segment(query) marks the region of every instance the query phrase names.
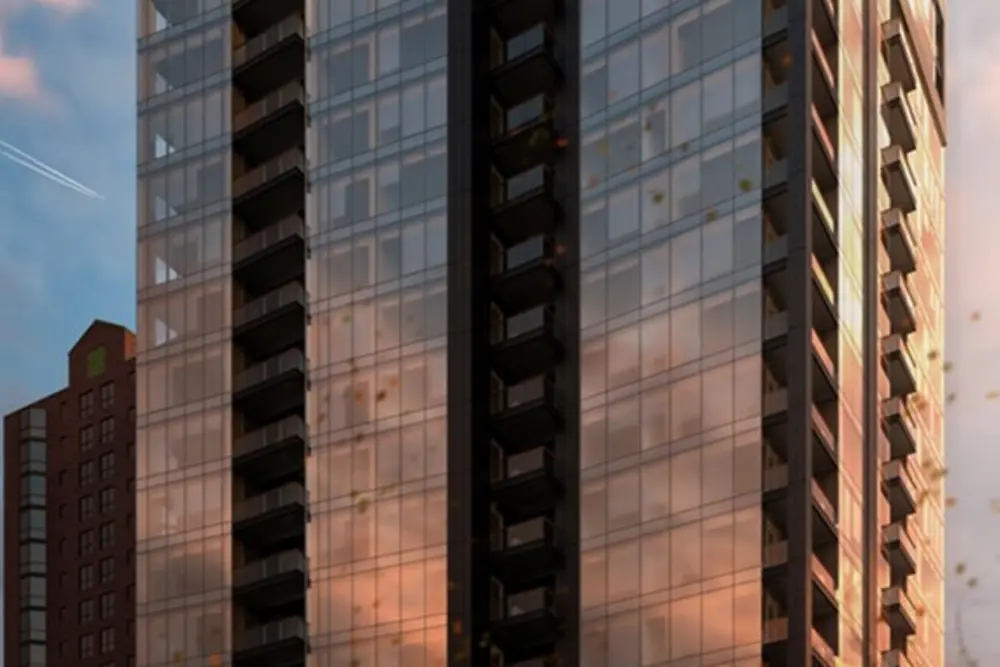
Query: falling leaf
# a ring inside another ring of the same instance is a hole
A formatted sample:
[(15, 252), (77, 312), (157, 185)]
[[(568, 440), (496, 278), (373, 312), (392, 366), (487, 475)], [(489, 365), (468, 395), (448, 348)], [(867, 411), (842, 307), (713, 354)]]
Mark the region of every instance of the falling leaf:
[(369, 508), (371, 503), (369, 499), (365, 498), (360, 498), (356, 503), (356, 508), (359, 513), (364, 514)]
[(602, 140), (597, 143), (597, 151), (600, 156), (604, 157), (608, 157), (609, 151), (608, 143), (606, 140)]
[(706, 213), (706, 220), (709, 222), (715, 221), (717, 219), (718, 215), (717, 211), (713, 208), (714, 209), (709, 209)]
[(644, 124), (644, 129), (647, 133), (648, 132), (652, 130), (652, 125), (651, 121), (647, 120)]
[(376, 401), (380, 401), (385, 400), (385, 399), (387, 395), (385, 390), (379, 390), (376, 395)]
[(955, 568), (955, 572), (957, 575), (961, 575), (965, 573), (967, 568), (965, 564), (960, 562), (960, 563), (956, 564)]
[(1000, 515), (1000, 498), (995, 498), (990, 501), (991, 511), (995, 514)]
[(973, 321), (980, 321), (981, 319), (981, 314), (979, 311), (975, 311), (971, 313), (970, 319)]
[(949, 496), (945, 500), (945, 507), (950, 508), (957, 506), (957, 498)]
[(792, 58), (791, 54), (787, 54), (782, 58), (781, 62), (782, 66), (787, 68), (788, 66), (789, 68), (792, 63)]
[(619, 94), (617, 90), (611, 90), (609, 93), (608, 97), (609, 101), (614, 101), (618, 98)]
[(664, 193), (658, 190), (654, 190), (651, 197), (654, 204), (658, 204), (662, 203), (665, 197)]
[(452, 633), (457, 636), (462, 635), (462, 622), (459, 620), (455, 620), (452, 625)]
[(558, 137), (555, 142), (556, 147), (562, 149), (567, 148), (569, 143), (567, 137)]
[(360, 441), (364, 439), (366, 435), (362, 432), (357, 432), (354, 437), (355, 441)]
[(355, 392), (354, 396), (355, 400), (360, 402), (360, 401), (364, 400), (364, 392), (361, 390), (359, 390)]
[(953, 367), (953, 362), (949, 361), (946, 361), (943, 365), (943, 370), (946, 374), (947, 373), (951, 371)]
[(915, 609), (915, 613), (918, 618), (923, 617), (926, 612), (925, 608), (922, 606), (916, 606)]
[(361, 492), (357, 490), (352, 489), (350, 492), (350, 496), (352, 499), (356, 499), (360, 496)]
[(481, 638), (479, 642), (479, 648), (487, 648), (491, 642), (490, 637), (490, 633), (486, 632)]
[(946, 404), (952, 404), (955, 400), (957, 398), (957, 394), (955, 393), (949, 393), (946, 397)]
[(558, 255), (565, 255), (567, 251), (567, 249), (565, 245), (559, 244), (555, 246), (555, 253)]
[(933, 361), (939, 358), (939, 352), (936, 350), (930, 350), (927, 356), (928, 360)]
[(594, 175), (590, 175), (587, 180), (588, 187), (595, 187), (599, 184), (599, 180), (598, 176)]
[(343, 315), (342, 320), (345, 324), (351, 322), (352, 318), (352, 313), (348, 313)]
[(752, 182), (748, 179), (744, 178), (739, 181), (739, 187), (741, 192), (745, 193), (749, 192), (752, 188)]
[(967, 581), (967, 585), (969, 589), (975, 588), (977, 587), (979, 582), (977, 577), (972, 577)]
[(402, 642), (402, 637), (398, 635), (393, 637), (391, 641), (391, 645), (395, 646), (399, 646)]
[(994, 390), (988, 392), (985, 396), (987, 400), (995, 400), (1000, 398), (1000, 391)]
[(389, 386), (392, 388), (397, 388), (399, 384), (399, 379), (395, 377), (391, 377), (389, 381)]

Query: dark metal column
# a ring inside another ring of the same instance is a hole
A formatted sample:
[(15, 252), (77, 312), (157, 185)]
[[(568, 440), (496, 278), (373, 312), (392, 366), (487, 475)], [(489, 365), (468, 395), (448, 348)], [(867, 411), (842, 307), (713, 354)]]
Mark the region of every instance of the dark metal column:
[(812, 312), (811, 258), (812, 236), (810, 189), (813, 139), (811, 135), (812, 59), (811, 29), (813, 4), (809, 2), (788, 3), (789, 17), (789, 39), (791, 58), (789, 82), (788, 190), (789, 248), (788, 287), (789, 321), (788, 344), (789, 363), (788, 400), (788, 458), (789, 474), (788, 497), (788, 553), (787, 613), (789, 621), (787, 665), (811, 665), (812, 590), (811, 579), (812, 528), (811, 486), (812, 468), (811, 426), (812, 374), (811, 330)]

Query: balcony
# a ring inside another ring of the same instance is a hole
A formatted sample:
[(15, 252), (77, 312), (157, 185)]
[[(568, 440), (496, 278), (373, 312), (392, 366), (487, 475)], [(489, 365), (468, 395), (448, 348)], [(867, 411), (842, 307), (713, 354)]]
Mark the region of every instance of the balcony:
[(294, 3), (276, 3), (271, 0), (232, 0), (232, 13), (234, 21), (245, 30), (252, 33), (257, 33), (278, 22), (298, 6)]
[(263, 484), (271, 484), (280, 480), (301, 476), (305, 466), (307, 431), (305, 421), (299, 415), (294, 415), (249, 432), (235, 439), (233, 450), (233, 467), (245, 478)]
[(814, 597), (814, 614), (821, 616), (836, 612), (838, 605), (838, 586), (835, 578), (819, 558), (814, 553), (811, 557), (810, 569), (814, 588), (819, 594)]
[(233, 401), (243, 412), (261, 423), (272, 421), (302, 408), (304, 404), (305, 394), (306, 361), (303, 352), (295, 348), (248, 368), (234, 376)]
[(785, 567), (788, 561), (788, 543), (785, 539), (784, 541), (777, 542), (765, 545), (763, 549), (762, 563), (765, 573), (769, 570), (779, 570)]
[(559, 150), (556, 145), (557, 133), (554, 123), (547, 113), (535, 119), (500, 133), (493, 138), (492, 162), (497, 171), (505, 177), (513, 176), (541, 165), (550, 166), (555, 159)]
[(300, 83), (296, 82), (285, 86), (248, 105), (236, 114), (233, 123), (233, 139), (234, 149), (242, 156), (254, 162), (261, 162), (293, 146), (300, 144), (305, 135), (306, 119), (306, 97), (304, 89)]
[(891, 458), (899, 460), (916, 452), (918, 428), (917, 424), (906, 399), (902, 397), (892, 397), (882, 402), (882, 417), (884, 429), (890, 444)]
[[(763, 664), (770, 665), (788, 665), (787, 644), (789, 637), (789, 621), (787, 617), (768, 619), (764, 621), (762, 638), (764, 658)], [(812, 655), (812, 665), (822, 667), (834, 667), (836, 663), (836, 656), (829, 644), (817, 630), (810, 628), (810, 647)]]
[(543, 306), (506, 319), (499, 327), (492, 345), (491, 365), (495, 373), (508, 385), (516, 384), (538, 374), (548, 372), (558, 363), (562, 354), (554, 312), (551, 308)]
[(883, 613), (890, 626), (894, 631), (909, 635), (916, 634), (918, 616), (915, 608), (902, 586), (892, 586), (882, 590), (882, 601)]
[(813, 665), (820, 667), (839, 667), (840, 663), (834, 650), (814, 626), (810, 631), (810, 641), (813, 657)]
[(810, 267), (815, 295), (813, 307), (813, 327), (824, 333), (829, 332), (836, 326), (837, 298), (837, 291), (823, 265), (816, 256), (812, 255), (810, 259)]
[(282, 218), (304, 210), (306, 162), (302, 149), (294, 148), (248, 171), (234, 180), (233, 187), (233, 211), (239, 218), (252, 227), (261, 227), (266, 222)]
[(836, 541), (838, 536), (837, 510), (835, 505), (816, 479), (811, 479), (810, 484), (810, 493), (815, 514), (821, 520), (813, 522), (814, 533), (813, 538), (814, 544), (821, 545)]
[(899, 209), (904, 213), (911, 213), (916, 210), (917, 202), (917, 193), (915, 180), (903, 150), (897, 144), (882, 149), (881, 155), (882, 163), (882, 178), (887, 188), (892, 206)]
[(507, 662), (515, 663), (549, 652), (558, 637), (559, 624), (554, 608), (554, 591), (547, 587), (541, 587), (505, 597), (504, 601), (496, 603), (493, 613), (491, 640), (502, 651)]
[(788, 242), (788, 236), (781, 236), (766, 240), (765, 239), (762, 256), (763, 268), (764, 273), (776, 273), (786, 270), (789, 255)]
[(764, 193), (763, 195), (765, 199), (783, 194), (787, 190), (788, 180), (788, 164), (786, 159), (776, 159), (765, 163), (764, 184)]
[(888, 129), (891, 141), (908, 152), (915, 150), (916, 146), (916, 123), (905, 92), (901, 84), (897, 82), (892, 82), (882, 86), (882, 117)]
[(763, 44), (765, 49), (776, 45), (787, 40), (789, 20), (788, 13), (788, 5), (784, 4), (776, 9), (771, 2), (764, 2), (763, 39)]
[(917, 367), (902, 336), (895, 334), (882, 339), (882, 362), (890, 381), (890, 390), (893, 397), (899, 397), (914, 393), (917, 389)]
[(882, 466), (882, 476), (885, 493), (889, 501), (892, 520), (899, 521), (914, 513), (917, 509), (919, 498), (917, 488), (908, 470), (905, 461), (890, 461)]
[(764, 469), (763, 474), (763, 490), (764, 494), (779, 493), (783, 494), (787, 490), (788, 482), (788, 464), (778, 464)]
[(882, 302), (888, 314), (892, 327), (892, 332), (898, 334), (909, 334), (915, 331), (917, 318), (916, 309), (907, 278), (900, 271), (894, 271), (882, 276)]
[(305, 27), (301, 15), (293, 14), (247, 41), (232, 52), (233, 82), (251, 99), (263, 97), (267, 93), (304, 77), (306, 54)]
[(916, 546), (906, 528), (905, 519), (891, 524), (883, 528), (883, 552), (895, 573), (900, 574), (911, 575), (916, 572), (917, 554)]
[(304, 598), (306, 593), (307, 573), (307, 563), (305, 554), (301, 550), (295, 549), (276, 554), (262, 560), (249, 563), (235, 570), (233, 576), (233, 595), (245, 605), (254, 610), (273, 609)]
[(537, 237), (507, 251), (505, 255), (503, 270), (492, 278), (492, 295), (494, 302), (507, 317), (550, 303), (554, 300), (561, 283), (558, 271), (555, 267), (556, 245), (549, 237)]
[(768, 86), (765, 88), (762, 107), (763, 125), (767, 125), (776, 122), (788, 115), (788, 88), (787, 84), (778, 84), (780, 85)]
[(509, 523), (520, 523), (541, 515), (554, 508), (563, 491), (563, 486), (557, 470), (552, 452), (546, 447), (538, 447), (523, 453), (505, 458), (504, 470), (498, 470), (492, 483), (492, 500), (498, 513)]
[(553, 92), (561, 78), (561, 73), (554, 55), (554, 38), (545, 26), (539, 24), (518, 35), (519, 41), (528, 42), (528, 46), (512, 51), (508, 42), (505, 61), (494, 67), (491, 73), (493, 94), (504, 110), (509, 110), (537, 96)]
[(301, 215), (295, 214), (248, 236), (233, 247), (233, 275), (240, 283), (255, 293), (263, 292), (304, 276), (306, 252), (306, 225)]
[(787, 389), (783, 388), (766, 392), (763, 398), (763, 416), (765, 421), (783, 421), (787, 418), (788, 402)]
[(882, 23), (882, 28), (884, 48), (883, 52), (892, 80), (899, 83), (907, 93), (912, 91), (917, 87), (916, 65), (909, 37), (901, 19), (895, 18)]
[(813, 27), (817, 34), (820, 41), (823, 46), (832, 46), (837, 39), (838, 27), (839, 23), (835, 0), (815, 0), (813, 4)]
[(836, 222), (836, 218), (830, 208), (823, 190), (814, 179), (810, 187), (811, 194), (813, 227), (813, 251), (823, 260), (832, 260), (838, 252), (838, 228)]
[(903, 273), (910, 273), (916, 269), (917, 245), (910, 228), (909, 221), (906, 215), (898, 209), (891, 209), (882, 213), (881, 219), (882, 223), (882, 241), (888, 252), (892, 268)]
[(763, 324), (763, 341), (765, 349), (777, 349), (787, 347), (788, 321), (788, 315), (787, 311), (783, 311), (766, 315)]
[(494, 26), (505, 40), (524, 32), (536, 24), (550, 22), (556, 17), (560, 9), (560, 3), (555, 0), (492, 0), (492, 14)]
[[(839, 385), (839, 380), (836, 365), (827, 348), (826, 344), (815, 329), (810, 329), (810, 344), (814, 366), (817, 372), (814, 376), (813, 387), (815, 400), (821, 403), (836, 397)], [(836, 337), (830, 336), (831, 340), (836, 344)]]
[(818, 408), (813, 404), (810, 410), (814, 446), (813, 461), (813, 469), (816, 474), (824, 474), (834, 471), (838, 466), (838, 449), (836, 437)]
[(492, 426), (496, 440), (508, 455), (521, 453), (552, 440), (563, 423), (563, 416), (562, 406), (553, 381), (546, 377), (541, 376), (504, 389), (493, 396), (492, 415)]
[(242, 667), (291, 667), (304, 663), (308, 645), (307, 623), (300, 617), (292, 617), (263, 625), (255, 626), (234, 634), (233, 663)]
[(272, 291), (235, 310), (233, 321), (233, 339), (246, 352), (256, 359), (271, 357), (279, 352), (304, 343), (306, 330), (306, 313), (307, 297), (305, 289), (301, 283), (294, 282)]
[(812, 53), (813, 77), (812, 100), (823, 118), (835, 118), (838, 113), (837, 97), (838, 83), (837, 69), (838, 63), (837, 46), (825, 49), (814, 29), (810, 34), (811, 49)]
[(508, 182), (505, 188), (506, 197), (494, 204), (492, 212), (493, 228), (505, 247), (515, 246), (533, 237), (549, 235), (554, 231), (559, 220), (561, 211), (555, 197), (554, 186), (554, 177), (551, 170), (542, 168), (520, 175), (515, 182)]
[(908, 658), (904, 650), (900, 649), (892, 649), (882, 654), (882, 667), (914, 667), (913, 663)]
[(509, 594), (523, 591), (543, 585), (555, 575), (563, 560), (563, 554), (558, 542), (556, 529), (552, 522), (542, 517), (523, 523), (506, 527), (499, 539), (494, 541), (491, 560), (493, 573), (503, 583), (505, 592)]
[(296, 481), (262, 494), (250, 497), (234, 504), (232, 515), (234, 533), (239, 533), (246, 542), (257, 545), (282, 542), (303, 536), (305, 531), (307, 507), (307, 494), (304, 486)]
[(824, 190), (836, 187), (838, 176), (836, 171), (838, 162), (837, 155), (837, 149), (827, 124), (816, 105), (811, 105), (810, 114), (815, 147), (813, 151), (813, 176)]

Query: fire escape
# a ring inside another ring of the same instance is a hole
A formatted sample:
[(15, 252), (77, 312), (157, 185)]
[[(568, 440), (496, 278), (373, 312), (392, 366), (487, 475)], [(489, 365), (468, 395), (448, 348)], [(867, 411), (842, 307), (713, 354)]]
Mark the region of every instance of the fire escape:
[(883, 395), (887, 396), (882, 407), (883, 428), (888, 440), (889, 460), (883, 464), (882, 486), (889, 503), (890, 523), (883, 528), (883, 552), (890, 565), (889, 586), (882, 591), (882, 611), (890, 629), (890, 649), (885, 655), (885, 665), (908, 667), (912, 656), (920, 650), (912, 646), (919, 619), (918, 607), (910, 584), (916, 571), (917, 553), (914, 532), (917, 528), (915, 517), (920, 497), (920, 472), (915, 458), (920, 419), (914, 404), (918, 388), (918, 366), (908, 345), (908, 337), (915, 332), (918, 322), (916, 302), (908, 278), (917, 268), (917, 246), (908, 217), (916, 210), (918, 203), (917, 187), (907, 158), (917, 145), (916, 127), (907, 95), (917, 88), (916, 66), (907, 29), (900, 18), (892, 18), (882, 25), (882, 51), (891, 79), (881, 90), (881, 114), (890, 138), (890, 145), (881, 151), (881, 172), (890, 207), (882, 213), (881, 238), (889, 259), (889, 272), (882, 276), (881, 301), (884, 311), (882, 330), (889, 333), (882, 341)]
[[(786, 0), (765, 0), (763, 15), (763, 284), (763, 579), (763, 664), (775, 667), (793, 663), (835, 667), (839, 643), (838, 426), (838, 291), (837, 62), (837, 9), (831, 0), (811, 0), (811, 25), (800, 24), (804, 8)], [(810, 618), (797, 620), (789, 610), (789, 596), (803, 586), (812, 586)], [(795, 67), (811, 67), (811, 86), (802, 100), (790, 96)], [(805, 624), (805, 657), (790, 652), (795, 623)], [(791, 449), (805, 446), (807, 467), (800, 476), (790, 469)], [(808, 505), (804, 522), (791, 523), (790, 498), (803, 497)], [(804, 563), (791, 559), (792, 545), (807, 544)], [(803, 211), (794, 209), (793, 187), (806, 194)], [(801, 139), (791, 128), (807, 127), (810, 146), (800, 148)], [(805, 45), (793, 46), (793, 30), (805, 32)], [(808, 361), (805, 367), (797, 357), (804, 337)], [(804, 387), (805, 397), (793, 411), (794, 393)], [(804, 421), (806, 442), (801, 444), (802, 431), (792, 427)]]
[(304, 216), (306, 172), (305, 152), (306, 100), (304, 90), (306, 43), (303, 0), (238, 0), (233, 3), (232, 103), (233, 327), (233, 410), (234, 414), (232, 503), (233, 541), (233, 667), (297, 667), (305, 664), (308, 643), (305, 604), (308, 577), (304, 543), (308, 510), (305, 482), (306, 426), (304, 421), (307, 374), (305, 351), (307, 304), (305, 285), (307, 240)]

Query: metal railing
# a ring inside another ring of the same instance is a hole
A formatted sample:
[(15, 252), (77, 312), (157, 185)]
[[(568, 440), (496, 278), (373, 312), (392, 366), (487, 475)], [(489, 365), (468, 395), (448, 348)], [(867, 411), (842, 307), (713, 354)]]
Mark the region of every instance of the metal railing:
[(240, 67), (290, 36), (297, 35), (305, 38), (305, 25), (300, 15), (292, 15), (258, 35), (252, 38), (233, 51), (233, 68)]

